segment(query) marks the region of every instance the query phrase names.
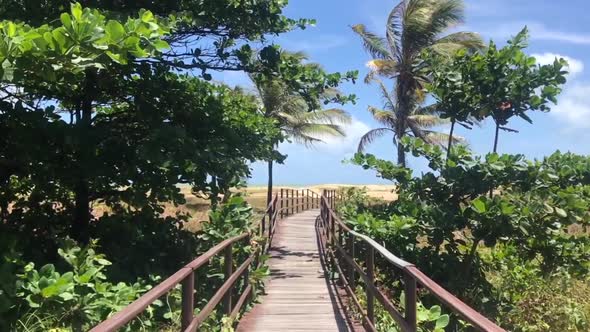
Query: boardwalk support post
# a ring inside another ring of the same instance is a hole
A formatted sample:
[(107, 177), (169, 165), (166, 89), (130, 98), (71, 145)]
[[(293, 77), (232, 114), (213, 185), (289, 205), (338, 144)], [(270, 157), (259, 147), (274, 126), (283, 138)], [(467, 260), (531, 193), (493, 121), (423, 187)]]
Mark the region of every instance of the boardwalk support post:
[[(349, 232), (348, 241), (348, 245), (349, 253), (351, 257), (353, 262), (354, 262), (355, 256), (355, 244), (354, 235), (350, 233)], [(349, 265), (349, 280), (348, 282), (350, 286), (350, 288), (354, 290), (356, 288), (355, 281), (355, 270), (353, 264)]]
[(284, 198), (284, 190), (282, 187), (280, 190), (280, 219), (283, 219), (284, 215), (283, 206), (284, 208), (283, 196)]
[(411, 332), (417, 331), (417, 319), (416, 304), (417, 300), (416, 287), (416, 280), (405, 271), (404, 271), (405, 305), (405, 319), (407, 323), (409, 328)]
[[(368, 280), (373, 286), (375, 281), (374, 272), (374, 250), (373, 246), (368, 246), (366, 255), (366, 260), (367, 274)], [(374, 319), (374, 295), (371, 287), (366, 287), (367, 309), (367, 316), (369, 321), (374, 325), (375, 320)]]
[(286, 216), (289, 216), (289, 204), (290, 206), (289, 197), (289, 189), (286, 189), (286, 197), (285, 204), (286, 210), (285, 208), (286, 213), (285, 211)]
[[(232, 276), (233, 272), (233, 262), (232, 243), (225, 248), (224, 271), (225, 280), (227, 280)], [(223, 300), (224, 306), (224, 312), (227, 316), (231, 315), (232, 309), (232, 287), (226, 292)], [(270, 227), (269, 230), (270, 233)]]
[(194, 305), (194, 270), (182, 281), (182, 301), (181, 324), (182, 330), (186, 330), (191, 323), (193, 319)]

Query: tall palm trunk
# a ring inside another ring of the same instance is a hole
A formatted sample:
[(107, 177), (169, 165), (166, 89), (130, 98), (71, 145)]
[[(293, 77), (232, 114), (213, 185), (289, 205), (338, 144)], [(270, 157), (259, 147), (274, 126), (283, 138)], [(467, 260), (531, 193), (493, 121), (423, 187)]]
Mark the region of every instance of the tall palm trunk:
[(273, 188), (273, 162), (274, 161), (270, 160), (268, 162), (268, 178), (267, 197), (267, 206), (269, 205), (272, 200)]

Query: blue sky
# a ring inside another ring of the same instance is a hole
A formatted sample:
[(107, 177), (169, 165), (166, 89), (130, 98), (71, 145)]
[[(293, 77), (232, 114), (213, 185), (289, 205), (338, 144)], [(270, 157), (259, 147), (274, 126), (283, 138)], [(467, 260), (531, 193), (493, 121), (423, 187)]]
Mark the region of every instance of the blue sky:
[[(538, 158), (558, 150), (590, 154), (590, 23), (587, 17), (590, 6), (588, 0), (549, 1), (531, 0), (466, 0), (466, 23), (455, 29), (479, 32), (485, 40), (493, 39), (500, 45), (527, 25), (531, 31), (530, 46), (526, 52), (536, 55), (541, 63), (552, 61), (555, 56), (564, 57), (570, 61), (570, 76), (558, 103), (549, 114), (541, 113), (531, 115), (534, 125), (515, 119), (509, 127), (519, 130), (519, 134), (501, 133), (499, 145), (500, 153), (522, 153), (531, 158)], [(365, 63), (371, 58), (362, 48), (359, 38), (352, 33), (350, 26), (361, 22), (371, 30), (382, 35), (387, 14), (399, 1), (379, 0), (291, 0), (286, 10), (287, 16), (295, 18), (317, 18), (317, 25), (306, 30), (292, 32), (274, 40), (288, 50), (307, 52), (313, 62), (321, 63), (327, 71), (345, 71), (358, 69), (362, 78), (366, 73)], [(357, 94), (358, 98), (356, 105), (343, 106), (355, 119), (347, 129), (348, 136), (343, 139), (330, 139), (312, 149), (292, 144), (281, 144), (280, 150), (289, 156), (284, 165), (277, 166), (275, 170), (275, 183), (281, 185), (303, 185), (337, 183), (364, 184), (383, 183), (372, 173), (356, 166), (341, 163), (355, 152), (360, 136), (368, 130), (377, 126), (367, 111), (367, 105), (381, 106), (381, 99), (375, 86), (366, 85), (361, 80), (355, 84), (346, 84), (340, 88), (344, 92)], [(492, 149), (493, 128), (490, 122), (471, 131), (459, 130), (459, 134), (467, 139), (472, 149), (483, 155)], [(395, 159), (396, 151), (389, 136), (373, 143), (368, 151), (384, 159)], [(260, 163), (252, 164), (253, 176), (249, 183), (254, 186), (266, 183), (266, 166)], [(241, 73), (224, 73), (222, 79), (229, 84), (249, 85)], [(425, 163), (418, 159), (410, 159), (409, 164), (417, 172), (426, 171)]]

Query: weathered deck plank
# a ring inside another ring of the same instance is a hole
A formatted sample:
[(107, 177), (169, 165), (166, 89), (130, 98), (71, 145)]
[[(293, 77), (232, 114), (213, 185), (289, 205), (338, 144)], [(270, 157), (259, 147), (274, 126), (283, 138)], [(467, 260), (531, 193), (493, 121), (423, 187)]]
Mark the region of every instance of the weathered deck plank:
[(280, 221), (270, 253), (269, 263), (271, 274), (265, 289), (266, 293), (255, 307), (241, 319), (237, 329), (238, 332), (263, 331), (358, 331), (363, 329), (355, 325), (350, 324), (346, 317), (338, 291), (326, 278), (325, 267), (320, 255), (320, 248), (316, 228), (316, 219), (319, 214), (319, 210), (310, 210)]

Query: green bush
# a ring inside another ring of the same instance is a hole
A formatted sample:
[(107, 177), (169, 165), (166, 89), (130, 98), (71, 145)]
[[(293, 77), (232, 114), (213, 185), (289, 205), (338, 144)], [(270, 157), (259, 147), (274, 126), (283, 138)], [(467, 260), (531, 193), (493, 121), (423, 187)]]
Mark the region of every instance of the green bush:
[[(557, 289), (552, 285), (564, 275), (571, 276), (572, 280), (585, 280), (590, 270), (590, 238), (584, 235), (574, 236), (567, 230), (574, 225), (590, 225), (590, 158), (567, 153), (558, 152), (540, 161), (528, 161), (521, 155), (500, 155), (493, 153), (479, 158), (463, 147), (455, 148), (447, 161), (440, 147), (428, 145), (421, 141), (405, 139), (406, 149), (418, 157), (425, 157), (433, 171), (414, 177), (410, 170), (376, 158), (371, 155), (356, 155), (353, 161), (366, 169), (375, 169), (381, 177), (397, 182), (399, 198), (394, 202), (368, 208), (363, 203), (356, 211), (349, 206), (343, 211), (348, 222), (357, 229), (373, 237), (397, 255), (414, 263), (428, 275), (481, 312), (510, 326), (507, 318), (525, 296), (530, 296), (540, 289)], [(376, 261), (385, 276), (394, 275), (387, 263)], [(507, 281), (503, 284), (493, 277), (500, 269), (506, 269), (507, 273), (502, 275)], [(541, 317), (536, 317), (541, 325), (562, 326), (553, 324)], [(569, 314), (579, 316), (577, 326), (583, 326), (584, 315), (573, 314), (574, 310)], [(564, 322), (564, 313), (555, 313)], [(434, 300), (426, 298), (424, 303), (429, 304)], [(584, 307), (578, 300), (576, 307)]]

